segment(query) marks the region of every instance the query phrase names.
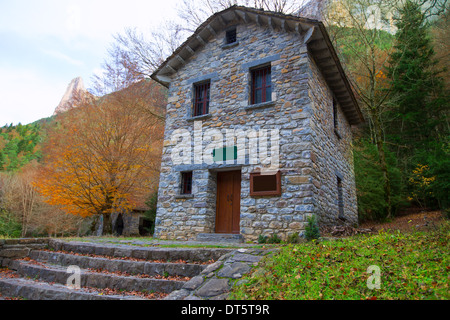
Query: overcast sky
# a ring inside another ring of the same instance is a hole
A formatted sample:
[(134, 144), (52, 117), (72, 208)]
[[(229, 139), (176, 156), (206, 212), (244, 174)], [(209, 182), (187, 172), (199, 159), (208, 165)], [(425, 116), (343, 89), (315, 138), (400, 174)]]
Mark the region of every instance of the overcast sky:
[(85, 86), (89, 88), (92, 75), (100, 70), (102, 62), (107, 56), (107, 49), (113, 40), (112, 36), (128, 27), (135, 27), (144, 32), (166, 19), (170, 19), (176, 16), (176, 3), (180, 0), (66, 0), (0, 0), (0, 126), (11, 123), (27, 124), (51, 115), (61, 99), (70, 81), (79, 75), (83, 78)]

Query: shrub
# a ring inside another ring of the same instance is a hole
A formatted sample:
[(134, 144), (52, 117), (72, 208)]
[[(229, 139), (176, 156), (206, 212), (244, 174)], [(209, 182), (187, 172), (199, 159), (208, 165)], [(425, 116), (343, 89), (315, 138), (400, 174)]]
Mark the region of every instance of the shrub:
[(2, 236), (8, 238), (19, 238), (21, 235), (21, 224), (18, 222), (16, 220), (12, 215), (12, 214), (4, 210), (0, 209), (0, 236)]
[(267, 243), (270, 244), (282, 243), (281, 242), (281, 238), (279, 238), (277, 234), (273, 234), (270, 238), (267, 239)]
[(261, 234), (260, 234), (258, 238), (258, 242), (259, 244), (263, 244), (267, 242), (268, 237)]
[(268, 244), (272, 244), (281, 243), (282, 240), (281, 239), (277, 234), (273, 234), (271, 237), (265, 236), (261, 234), (258, 238), (258, 243), (262, 244), (266, 243)]
[(296, 232), (294, 233), (289, 235), (287, 241), (289, 243), (293, 244), (297, 243), (301, 243), (301, 238), (299, 236), (298, 232)]
[(305, 238), (309, 241), (314, 240), (312, 239), (317, 239), (320, 237), (320, 233), (319, 226), (318, 224), (316, 215), (313, 215), (307, 218), (308, 225), (305, 228)]

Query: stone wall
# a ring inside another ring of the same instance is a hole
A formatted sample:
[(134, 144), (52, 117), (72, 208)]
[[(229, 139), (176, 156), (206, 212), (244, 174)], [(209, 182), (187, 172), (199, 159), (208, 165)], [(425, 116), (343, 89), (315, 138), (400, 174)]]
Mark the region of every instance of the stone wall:
[[(140, 235), (139, 231), (140, 217), (144, 214), (137, 212), (131, 212), (127, 213), (123, 213), (122, 215), (123, 223), (123, 229), (122, 236), (138, 236)], [(115, 228), (119, 214), (120, 213), (113, 213), (111, 216), (112, 225), (114, 229)], [(115, 231), (113, 228), (113, 233)]]
[[(323, 132), (313, 128), (322, 125), (321, 117), (314, 114), (322, 108), (321, 95), (329, 98), (328, 88), (319, 81), (302, 38), (299, 34), (259, 27), (255, 24), (239, 24), (237, 28), (238, 45), (223, 48), (225, 32), (221, 32), (198, 52), (173, 76), (169, 91), (164, 144), (159, 189), (155, 236), (162, 239), (194, 240), (198, 233), (214, 233), (216, 209), (216, 176), (218, 170), (237, 169), (242, 172), (240, 232), (246, 240), (254, 241), (261, 235), (277, 235), (284, 238), (295, 232), (301, 234), (305, 227), (306, 217), (317, 212), (331, 212), (323, 193), (331, 189), (330, 181), (320, 185), (321, 179), (328, 179), (329, 161), (346, 161), (346, 158), (324, 160), (319, 166), (312, 161), (330, 156), (328, 144), (335, 142), (325, 135), (324, 146), (320, 140)], [(242, 130), (242, 136), (249, 130), (278, 130), (282, 196), (250, 197), (250, 173), (259, 170), (261, 163), (251, 164), (248, 153), (244, 163), (221, 164), (196, 162), (194, 156), (189, 157), (187, 163), (175, 165), (172, 160), (172, 152), (179, 141), (171, 138), (180, 129), (187, 131), (191, 138), (191, 150), (200, 150), (209, 144), (207, 129), (219, 129), (225, 138), (227, 129)], [(271, 64), (273, 101), (256, 106), (249, 105), (250, 68), (267, 63)], [(192, 117), (193, 84), (207, 79), (211, 80), (210, 103), (210, 112), (207, 116)], [(180, 180), (182, 171), (193, 171), (192, 196), (180, 196)], [(339, 143), (344, 144), (349, 143), (350, 136)], [(341, 172), (345, 173), (351, 169), (343, 168)], [(205, 132), (203, 137), (195, 132)], [(318, 85), (320, 93), (316, 91)]]
[(31, 250), (38, 249), (42, 249), (47, 247), (49, 242), (49, 238), (28, 238), (26, 239), (0, 239), (0, 267), (4, 267), (8, 266), (11, 261), (17, 259), (21, 259), (29, 256)]
[[(310, 58), (311, 63), (310, 94), (314, 111), (311, 119), (313, 154), (312, 158), (313, 166), (312, 173), (316, 208), (316, 212), (321, 224), (332, 225), (343, 223), (352, 225), (357, 223), (357, 206), (356, 191), (353, 161), (352, 134), (351, 127), (337, 103), (337, 127), (335, 131), (333, 111), (333, 95), (311, 56)], [(337, 177), (342, 180), (343, 202), (344, 208), (343, 219), (339, 219), (338, 195)]]

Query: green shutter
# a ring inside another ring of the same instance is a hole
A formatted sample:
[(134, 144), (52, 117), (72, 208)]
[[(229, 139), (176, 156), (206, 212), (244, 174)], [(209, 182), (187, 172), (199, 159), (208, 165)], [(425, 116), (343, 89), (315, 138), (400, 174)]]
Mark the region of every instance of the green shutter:
[(231, 146), (233, 147), (228, 147), (216, 149), (213, 149), (213, 161), (217, 162), (218, 161), (222, 161), (233, 160), (237, 159), (237, 146)]

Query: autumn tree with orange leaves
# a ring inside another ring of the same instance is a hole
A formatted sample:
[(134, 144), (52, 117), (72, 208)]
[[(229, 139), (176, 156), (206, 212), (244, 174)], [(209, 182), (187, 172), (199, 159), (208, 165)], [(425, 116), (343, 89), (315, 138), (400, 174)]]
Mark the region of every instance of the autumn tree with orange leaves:
[(36, 184), (38, 190), (45, 198), (47, 203), (61, 207), (65, 212), (84, 217), (103, 216), (103, 234), (112, 234), (111, 216), (113, 212), (129, 212), (145, 197), (156, 189), (158, 182), (164, 123), (163, 124), (165, 96), (161, 88), (152, 81), (143, 80), (116, 92), (97, 98), (93, 96), (80, 98), (77, 107), (57, 116), (56, 123), (48, 132), (43, 148), (44, 164)]

